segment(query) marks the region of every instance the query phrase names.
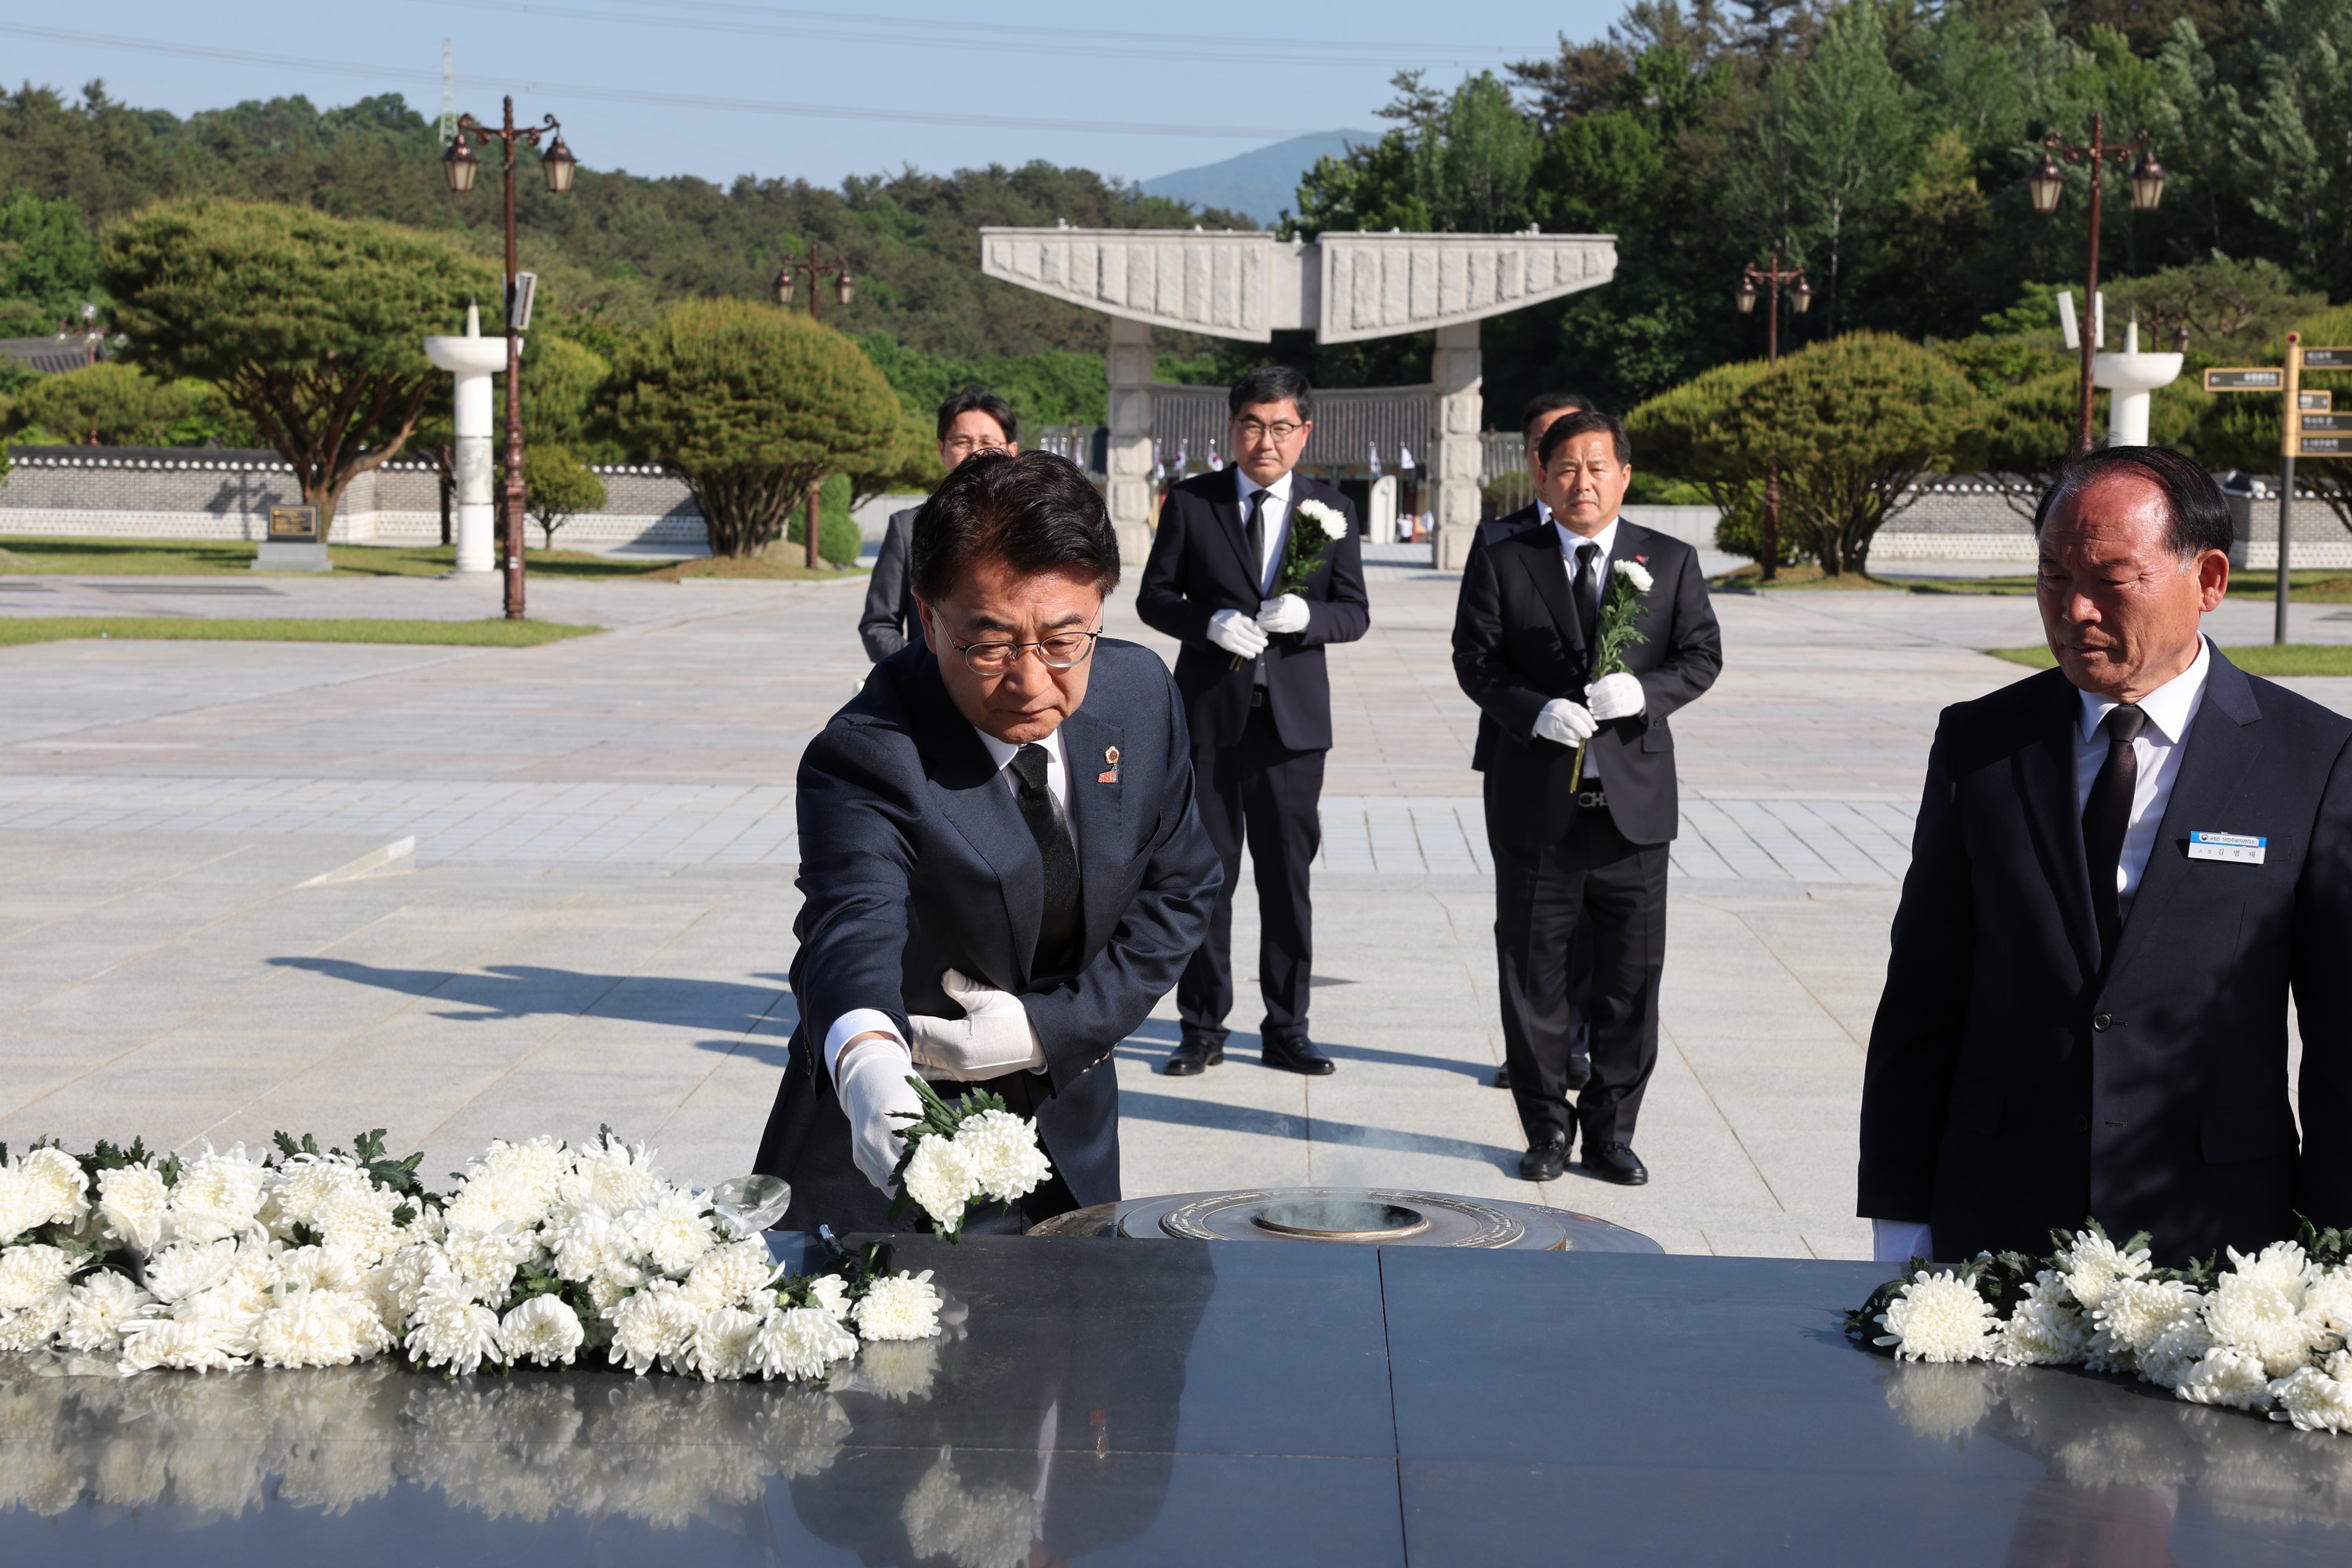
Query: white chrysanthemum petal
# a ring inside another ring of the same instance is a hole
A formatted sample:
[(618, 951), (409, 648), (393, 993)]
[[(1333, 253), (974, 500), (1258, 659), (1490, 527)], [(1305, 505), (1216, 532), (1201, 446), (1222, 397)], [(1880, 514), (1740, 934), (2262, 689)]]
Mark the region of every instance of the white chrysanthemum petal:
[(706, 1310), (742, 1305), (749, 1298), (771, 1285), (782, 1271), (762, 1238), (754, 1236), (714, 1249), (695, 1263), (686, 1283), (686, 1292)]
[(2078, 1232), (2057, 1258), (2068, 1289), (2084, 1312), (2096, 1311), (2109, 1286), (2119, 1279), (2142, 1278), (2150, 1271), (2149, 1254), (2144, 1247), (2126, 1254), (2108, 1238), (2092, 1231)]
[(919, 1139), (902, 1175), (902, 1187), (940, 1230), (952, 1232), (961, 1226), (968, 1205), (981, 1194), (979, 1183), (970, 1165), (951, 1140), (933, 1135)]
[(529, 1298), (508, 1312), (499, 1324), (499, 1344), (509, 1361), (544, 1365), (573, 1364), (576, 1353), (585, 1341), (585, 1331), (575, 1311), (561, 1299), (551, 1294)]
[(1614, 563), (1613, 570), (1627, 579), (1638, 592), (1648, 593), (1654, 586), (1654, 577), (1642, 563), (1632, 561), (1622, 561)]
[(684, 1368), (708, 1381), (732, 1381), (746, 1377), (754, 1367), (754, 1345), (766, 1316), (730, 1307), (720, 1307), (707, 1313), (694, 1327), (683, 1360)]
[(834, 1312), (819, 1307), (780, 1310), (770, 1314), (753, 1339), (750, 1352), (751, 1366), (763, 1377), (802, 1380), (821, 1377), (833, 1362), (853, 1355), (858, 1349), (858, 1339), (846, 1331)]
[(622, 1217), (622, 1226), (638, 1260), (664, 1274), (683, 1274), (717, 1244), (706, 1200), (691, 1193), (671, 1187)]
[(2273, 1268), (2224, 1271), (2207, 1300), (2203, 1317), (2218, 1348), (2252, 1357), (2263, 1366), (2266, 1378), (2283, 1378), (2307, 1361), (2312, 1351), (2329, 1342), (2329, 1331), (2306, 1321), (2301, 1314), (2305, 1287), (2300, 1273)]
[(333, 1289), (297, 1289), (285, 1292), (260, 1318), (254, 1331), (255, 1352), (264, 1365), (284, 1367), (343, 1366), (382, 1353), (392, 1342), (370, 1302), (357, 1295)]
[(1893, 1347), (1898, 1359), (1940, 1363), (1983, 1360), (1992, 1352), (1995, 1323), (1992, 1309), (1972, 1284), (1949, 1270), (1935, 1273), (1921, 1269), (1878, 1319), (1888, 1332), (1876, 1342)]
[(2174, 1390), (2179, 1398), (2194, 1403), (2246, 1409), (2261, 1408), (2270, 1400), (2269, 1383), (2259, 1357), (2218, 1344), (2182, 1373)]
[(254, 1234), (260, 1225), (258, 1217), (270, 1177), (260, 1157), (248, 1154), (241, 1142), (221, 1152), (209, 1147), (184, 1166), (171, 1191), (171, 1223), (175, 1235), (189, 1241), (205, 1242)]
[(123, 1352), (120, 1366), (126, 1373), (169, 1369), (205, 1372), (245, 1364), (243, 1357), (233, 1351), (229, 1342), (235, 1331), (221, 1323), (201, 1319), (144, 1317), (129, 1320), (122, 1324)]
[(637, 1375), (643, 1376), (660, 1362), (678, 1363), (702, 1314), (675, 1281), (656, 1279), (624, 1299), (604, 1314), (614, 1327), (607, 1359), (614, 1364), (626, 1364)]
[(2301, 1430), (2342, 1433), (2352, 1431), (2352, 1352), (2340, 1349), (2330, 1353), (2322, 1364), (2307, 1364), (2270, 1384), (2268, 1394), (2277, 1406), (2273, 1418), (2289, 1422)]
[(984, 1110), (964, 1118), (953, 1138), (951, 1146), (963, 1160), (981, 1194), (998, 1202), (1013, 1202), (1035, 1190), (1051, 1174), (1051, 1167), (1038, 1142), (1033, 1123), (1006, 1112)]
[(929, 1284), (930, 1271), (915, 1276), (905, 1272), (874, 1281), (852, 1310), (852, 1316), (861, 1337), (868, 1341), (924, 1339), (938, 1333), (938, 1316), (941, 1302), (938, 1291)]
[(151, 1253), (162, 1245), (168, 1217), (170, 1192), (160, 1172), (151, 1164), (134, 1164), (101, 1172), (98, 1178), (98, 1212), (108, 1230), (124, 1244), (142, 1253)]
[(425, 1279), (409, 1319), (405, 1344), (411, 1359), (421, 1366), (446, 1368), (457, 1375), (471, 1375), (485, 1361), (495, 1364), (501, 1360), (499, 1345), (499, 1316), (475, 1300), (470, 1287), (456, 1271), (445, 1266)]
[(155, 1299), (124, 1275), (103, 1270), (91, 1274), (73, 1287), (66, 1321), (58, 1337), (67, 1350), (95, 1355), (112, 1355), (121, 1347), (121, 1326)]
[(16, 1311), (45, 1303), (64, 1289), (77, 1268), (76, 1258), (58, 1247), (47, 1245), (24, 1245), (0, 1249), (0, 1310)]
[(2025, 1289), (2024, 1297), (1999, 1329), (1990, 1359), (2007, 1365), (2069, 1365), (2084, 1360), (2091, 1339), (2091, 1330), (2066, 1290), (2061, 1275), (2045, 1269)]

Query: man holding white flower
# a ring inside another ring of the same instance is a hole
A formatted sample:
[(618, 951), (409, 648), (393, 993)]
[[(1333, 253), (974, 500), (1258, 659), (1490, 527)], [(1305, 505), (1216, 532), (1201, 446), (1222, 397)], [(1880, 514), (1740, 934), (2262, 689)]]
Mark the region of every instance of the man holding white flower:
[(1174, 670), (1191, 731), (1200, 815), (1225, 870), (1208, 934), (1177, 986), (1182, 1037), (1163, 1069), (1171, 1076), (1191, 1076), (1222, 1061), (1234, 992), (1230, 952), (1233, 890), (1246, 838), (1260, 899), (1261, 1060), (1276, 1069), (1322, 1076), (1336, 1067), (1309, 1042), (1308, 1010), (1312, 945), (1309, 874), (1320, 840), (1318, 803), (1332, 732), (1325, 646), (1361, 639), (1370, 624), (1354, 506), (1338, 490), (1295, 471), (1312, 433), (1312, 388), (1297, 370), (1276, 364), (1250, 372), (1229, 391), (1232, 467), (1186, 480), (1168, 491), (1138, 596), (1141, 619), (1183, 644)]
[[(1485, 808), (1496, 868), (1499, 986), (1521, 1004), (1501, 1009), (1510, 1086), (1529, 1144), (1519, 1173), (1538, 1182), (1564, 1173), (1574, 1125), (1581, 1128), (1585, 1173), (1625, 1185), (1647, 1182), (1647, 1168), (1632, 1149), (1636, 1115), (1656, 1058), (1658, 989), (1664, 963), (1667, 847), (1677, 830), (1678, 805), (1670, 715), (1711, 688), (1722, 667), (1720, 638), (1695, 550), (1619, 515), (1632, 476), (1630, 442), (1613, 416), (1589, 410), (1556, 419), (1540, 437), (1538, 488), (1553, 526), (1528, 530), (1473, 553), (1465, 567), (1453, 645), (1460, 686), (1496, 723), (1499, 738), (1485, 774)], [(1565, 996), (1570, 951), (1581, 929), (1591, 934), (1591, 1076), (1570, 1108)]]

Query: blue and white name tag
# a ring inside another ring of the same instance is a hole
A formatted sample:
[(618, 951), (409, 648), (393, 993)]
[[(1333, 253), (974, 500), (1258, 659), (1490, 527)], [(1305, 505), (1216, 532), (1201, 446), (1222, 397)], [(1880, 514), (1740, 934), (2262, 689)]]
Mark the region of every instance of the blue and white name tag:
[(2260, 865), (2265, 861), (2267, 837), (2224, 833), (2191, 831), (2187, 850), (2189, 858)]

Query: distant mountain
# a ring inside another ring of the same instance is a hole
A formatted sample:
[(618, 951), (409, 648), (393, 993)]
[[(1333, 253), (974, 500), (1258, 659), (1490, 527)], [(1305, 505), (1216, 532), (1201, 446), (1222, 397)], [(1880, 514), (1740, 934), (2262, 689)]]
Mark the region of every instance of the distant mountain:
[(1142, 181), (1141, 189), (1148, 195), (1244, 213), (1264, 225), (1271, 225), (1285, 209), (1297, 210), (1297, 187), (1301, 175), (1322, 157), (1342, 155), (1350, 143), (1368, 144), (1379, 141), (1380, 132), (1336, 131), (1294, 138), (1207, 165), (1178, 171)]

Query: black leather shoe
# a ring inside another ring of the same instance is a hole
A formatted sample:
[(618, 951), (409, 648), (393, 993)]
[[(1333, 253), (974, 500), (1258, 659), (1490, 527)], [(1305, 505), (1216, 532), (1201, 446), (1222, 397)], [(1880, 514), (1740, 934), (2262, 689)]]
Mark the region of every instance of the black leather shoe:
[(1570, 1092), (1580, 1090), (1590, 1082), (1592, 1071), (1590, 1056), (1573, 1053), (1567, 1059), (1563, 1087)]
[(1303, 1039), (1296, 1042), (1265, 1041), (1262, 1049), (1262, 1063), (1269, 1068), (1308, 1076), (1327, 1076), (1336, 1071), (1336, 1065), (1332, 1059), (1317, 1052), (1307, 1041)]
[(1195, 1076), (1201, 1074), (1207, 1067), (1220, 1065), (1224, 1058), (1222, 1046), (1196, 1040), (1188, 1040), (1180, 1043), (1163, 1066), (1162, 1072), (1168, 1076)]
[(1511, 1087), (1509, 1068), (1506, 1065), (1496, 1068), (1491, 1079), (1492, 1088), (1507, 1090)]
[(1614, 1142), (1595, 1144), (1588, 1142), (1580, 1163), (1587, 1174), (1619, 1184), (1631, 1185), (1645, 1184), (1649, 1178), (1646, 1167), (1627, 1143)]
[(1558, 1179), (1563, 1174), (1570, 1148), (1566, 1134), (1553, 1133), (1544, 1141), (1531, 1145), (1522, 1156), (1518, 1169), (1520, 1178), (1533, 1183)]

